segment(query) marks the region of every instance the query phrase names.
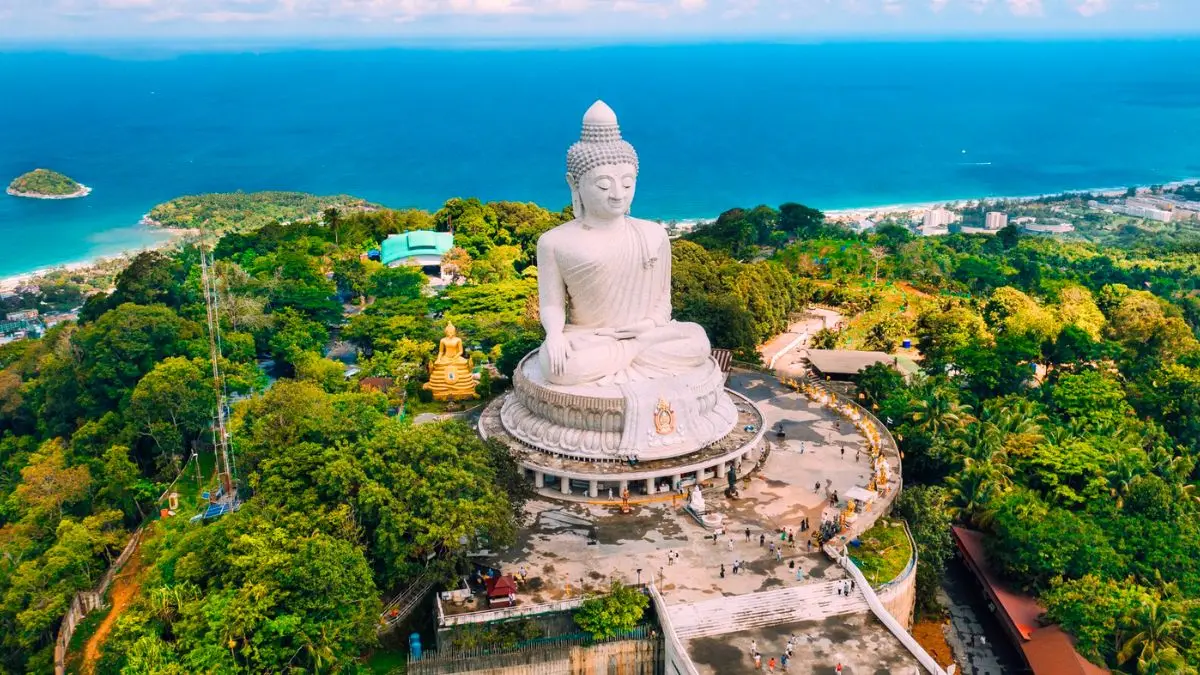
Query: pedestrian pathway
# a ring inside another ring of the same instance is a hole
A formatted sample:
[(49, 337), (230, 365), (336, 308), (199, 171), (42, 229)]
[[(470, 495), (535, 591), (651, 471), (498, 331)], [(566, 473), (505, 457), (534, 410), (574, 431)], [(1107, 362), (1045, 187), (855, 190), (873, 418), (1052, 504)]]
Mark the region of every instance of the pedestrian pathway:
[(678, 636), (682, 640), (733, 633), (756, 628), (814, 620), (821, 620), (831, 616), (869, 611), (866, 600), (857, 588), (848, 595), (843, 595), (844, 579), (830, 582), (815, 582), (789, 588), (714, 599), (700, 602), (669, 606), (669, 616)]

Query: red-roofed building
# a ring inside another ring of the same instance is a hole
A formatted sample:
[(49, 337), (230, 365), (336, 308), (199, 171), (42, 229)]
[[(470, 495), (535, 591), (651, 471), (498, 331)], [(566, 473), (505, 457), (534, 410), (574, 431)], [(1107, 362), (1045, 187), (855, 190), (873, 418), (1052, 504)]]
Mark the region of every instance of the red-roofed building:
[(485, 584), (489, 607), (507, 607), (515, 605), (515, 597), (517, 589), (514, 579), (508, 575), (487, 578)]
[(984, 533), (959, 527), (952, 527), (952, 533), (966, 565), (977, 578), (995, 609), (996, 614), (1014, 644), (1020, 651), (1030, 671), (1035, 675), (1102, 675), (1110, 672), (1091, 663), (1076, 651), (1072, 638), (1057, 625), (1043, 626), (1038, 618), (1046, 611), (1033, 597), (1011, 590), (998, 576), (990, 566), (983, 543)]

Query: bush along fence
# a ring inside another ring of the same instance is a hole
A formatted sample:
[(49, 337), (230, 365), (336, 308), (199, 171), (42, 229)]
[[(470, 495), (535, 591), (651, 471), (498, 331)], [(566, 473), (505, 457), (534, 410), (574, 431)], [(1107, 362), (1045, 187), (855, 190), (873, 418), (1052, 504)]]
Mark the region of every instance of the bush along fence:
[(434, 651), (423, 652), (419, 657), (409, 656), (407, 667), (408, 675), (444, 675), (475, 672), (502, 673), (520, 673), (530, 675), (565, 675), (578, 672), (610, 672), (610, 664), (617, 664), (620, 672), (635, 675), (656, 675), (663, 657), (662, 638), (653, 626), (643, 625), (609, 639), (595, 640), (585, 632), (523, 641), (511, 647), (487, 646), (444, 654)]
[(143, 535), (144, 529), (139, 527), (132, 535), (121, 553), (92, 590), (79, 592), (73, 598), (60, 626), (55, 648), (55, 675), (64, 675), (65, 671), (67, 651), (75, 629), (88, 613), (104, 604), (103, 597), (112, 581), (137, 548)]

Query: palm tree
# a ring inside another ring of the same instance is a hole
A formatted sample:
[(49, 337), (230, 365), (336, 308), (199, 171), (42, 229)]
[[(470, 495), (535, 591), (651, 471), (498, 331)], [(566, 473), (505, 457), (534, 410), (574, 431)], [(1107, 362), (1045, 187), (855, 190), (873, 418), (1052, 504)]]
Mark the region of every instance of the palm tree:
[(1110, 487), (1110, 493), (1116, 500), (1117, 509), (1123, 508), (1123, 501), (1135, 479), (1144, 475), (1146, 471), (1143, 465), (1135, 461), (1135, 456), (1129, 453), (1118, 454), (1115, 461), (1107, 473), (1107, 477)]
[(1117, 656), (1118, 663), (1124, 664), (1135, 660), (1138, 674), (1145, 675), (1152, 673), (1180, 673), (1186, 671), (1162, 669), (1170, 666), (1178, 657), (1179, 637), (1183, 629), (1183, 621), (1173, 607), (1155, 599), (1143, 604), (1135, 613), (1125, 617), (1124, 623), (1129, 630), (1134, 631), (1125, 640)]
[(949, 387), (935, 387), (925, 396), (918, 397), (908, 414), (909, 419), (919, 431), (930, 438), (943, 437), (951, 437), (973, 420), (970, 406), (959, 402)]
[(1012, 468), (1003, 462), (985, 461), (977, 461), (969, 457), (964, 459), (964, 466), (958, 473), (947, 477), (946, 482), (951, 494), (951, 503), (949, 510), (952, 517), (970, 522), (979, 527), (985, 527), (991, 524), (995, 514), (992, 504), (1011, 487)]

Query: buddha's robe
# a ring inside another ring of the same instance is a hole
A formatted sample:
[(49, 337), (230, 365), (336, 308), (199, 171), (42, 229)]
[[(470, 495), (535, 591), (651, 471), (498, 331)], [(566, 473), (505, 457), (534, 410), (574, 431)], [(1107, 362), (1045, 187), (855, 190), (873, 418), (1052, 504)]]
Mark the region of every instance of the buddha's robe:
[[(704, 365), (710, 355), (710, 344), (702, 326), (671, 320), (671, 247), (663, 227), (649, 221), (627, 218), (621, 223), (608, 228), (587, 229), (578, 220), (560, 226), (544, 235), (566, 292), (568, 300), (564, 335), (568, 343), (566, 364), (561, 374), (553, 375), (544, 349), (540, 355), (542, 371), (553, 384), (571, 385), (587, 383), (620, 384), (670, 376)], [(651, 318), (655, 325), (634, 338), (621, 339), (595, 334), (598, 329), (618, 329), (640, 323)]]

